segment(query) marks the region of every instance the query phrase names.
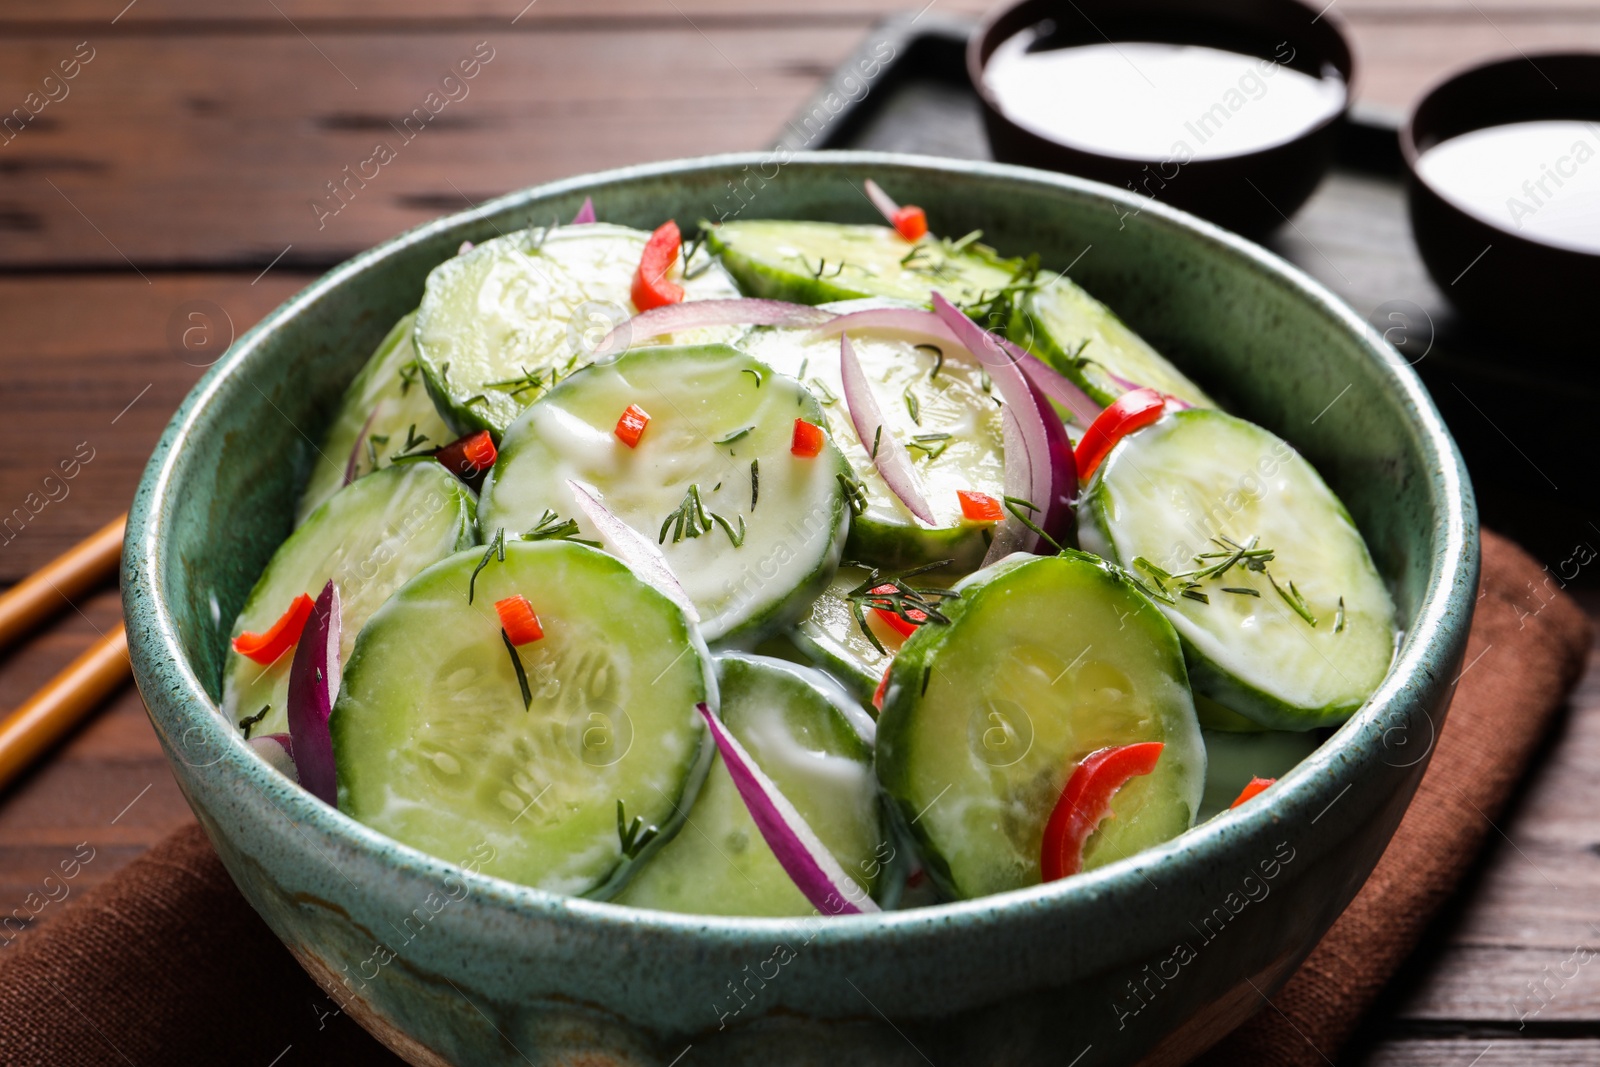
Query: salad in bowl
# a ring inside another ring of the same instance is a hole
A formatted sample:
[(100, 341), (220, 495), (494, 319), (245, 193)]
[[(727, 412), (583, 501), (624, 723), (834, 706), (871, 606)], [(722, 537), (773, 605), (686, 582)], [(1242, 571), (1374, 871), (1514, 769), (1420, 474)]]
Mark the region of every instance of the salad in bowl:
[(346, 390), (321, 438), (291, 534), (273, 554), (230, 629), (221, 705), (227, 719), (261, 756), (320, 800), (405, 846), (524, 886), (642, 909), (712, 916), (834, 916), (916, 908), (1066, 880), (1172, 840), (1233, 806), (1273, 804), (1273, 785), (1370, 699), (1388, 674), (1399, 636), (1396, 606), (1360, 531), (1317, 469), (1280, 436), (1231, 412), (1064, 273), (1045, 270), (1028, 248), (990, 248), (980, 230), (953, 235), (867, 181), (883, 224), (752, 218), (715, 224), (663, 217), (653, 231), (606, 223), (603, 197), (572, 219), (468, 243), (429, 273), (419, 306), (399, 319)]

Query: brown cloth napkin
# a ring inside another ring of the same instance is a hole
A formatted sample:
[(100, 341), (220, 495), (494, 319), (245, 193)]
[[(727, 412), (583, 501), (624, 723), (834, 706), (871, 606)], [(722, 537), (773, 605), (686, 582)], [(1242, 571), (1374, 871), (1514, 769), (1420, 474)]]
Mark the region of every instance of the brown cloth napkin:
[[(346, 1017), (306, 976), (237, 892), (197, 825), (173, 834), (40, 932), (20, 941), (0, 963), (0, 1063), (14, 1067), (148, 1064), (394, 1065), (400, 1062)], [(1501, 538), (1485, 534), (1482, 590), (1458, 694), (1419, 793), (1369, 882), (1273, 1003), (1280, 1011), (1264, 1011), (1208, 1054), (1203, 1063), (1271, 1067), (1319, 1063), (1334, 1056), (1383, 985), (1411, 950), (1476, 853), (1549, 721), (1583, 671), (1590, 645), (1588, 620), (1530, 557)]]

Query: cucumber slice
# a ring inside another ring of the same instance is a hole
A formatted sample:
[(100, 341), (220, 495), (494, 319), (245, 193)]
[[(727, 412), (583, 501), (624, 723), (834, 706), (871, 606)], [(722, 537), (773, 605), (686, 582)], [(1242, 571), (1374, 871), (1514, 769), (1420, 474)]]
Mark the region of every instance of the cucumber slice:
[[(1219, 537), (1274, 552), (1265, 574), (1236, 565), (1222, 577), (1203, 580), (1197, 590), (1209, 603), (1177, 595), (1161, 607), (1183, 639), (1194, 689), (1271, 729), (1300, 730), (1342, 722), (1358, 709), (1382, 681), (1392, 658), (1395, 635), (1393, 604), (1363, 540), (1343, 506), (1312, 467), (1285, 442), (1265, 430), (1221, 412), (1193, 409), (1173, 414), (1119, 442), (1099, 468), (1079, 503), (1083, 546), (1131, 568), (1155, 589), (1153, 574), (1138, 558), (1174, 575), (1219, 562), (1215, 557), (1196, 562), (1196, 554), (1220, 551)], [(1300, 616), (1286, 599), (1292, 581), (1315, 625)], [(1255, 595), (1227, 593), (1226, 588), (1252, 590)]]
[(1206, 782), (1198, 820), (1204, 821), (1228, 809), (1253, 777), (1281, 778), (1319, 747), (1322, 738), (1315, 733), (1274, 731), (1242, 733), (1203, 729), (1203, 733), (1207, 754)]
[[(878, 640), (877, 646), (863, 632), (855, 618), (848, 594), (866, 580), (870, 572), (858, 564), (842, 564), (830, 585), (813, 602), (808, 613), (789, 633), (790, 640), (813, 663), (833, 676), (864, 703), (869, 705), (887, 666), (907, 639), (870, 609), (863, 612), (868, 627)], [(916, 587), (946, 588), (961, 576), (952, 567), (919, 574), (908, 581)]]
[[(938, 524), (931, 528), (921, 523), (887, 486), (858, 437), (843, 397), (838, 337), (812, 339), (806, 330), (763, 328), (750, 331), (739, 343), (747, 352), (785, 374), (802, 377), (823, 406), (827, 429), (866, 490), (865, 509), (853, 517), (847, 551), (852, 558), (891, 568), (905, 568), (946, 559), (960, 572), (977, 568), (986, 552), (993, 525), (965, 521), (956, 491), (975, 490), (997, 498), (1004, 494), (1004, 451), (1001, 408), (994, 401), (983, 366), (968, 352), (951, 346), (926, 345), (923, 338), (886, 330), (851, 332), (851, 341), (885, 418), (884, 433), (900, 440), (909, 450), (917, 476)], [(875, 301), (862, 306), (884, 306), (887, 301)]]
[(950, 625), (922, 625), (895, 657), (879, 722), (877, 761), (879, 777), (899, 816), (921, 844), (926, 867), (947, 895), (966, 899), (1038, 883), (1043, 830), (1068, 778), (1083, 757), (1102, 747), (1158, 740), (1166, 745), (1154, 773), (1131, 780), (1112, 800), (1114, 815), (1086, 843), (1084, 868), (1093, 869), (1173, 837), (1191, 826), (1201, 800), (1206, 760), (1177, 635), (1160, 611), (1121, 574), (1085, 553), (1047, 557), (1014, 555), (956, 584), (961, 596), (944, 604)]
[(296, 516), (297, 526), (343, 486), (347, 461), (359, 442), (361, 450), (356, 471), (357, 477), (392, 465), (393, 457), (403, 450), (408, 439), (428, 450), (450, 442), (455, 436), (439, 415), (423, 383), (412, 338), (415, 311), (397, 322), (343, 394), (336, 416), (321, 441), (308, 483), (301, 497)]
[(1116, 375), (1141, 386), (1148, 386), (1201, 407), (1216, 407), (1214, 400), (1131, 329), (1108, 308), (1062, 274), (1046, 284), (1025, 292), (1014, 312), (1008, 332), (1011, 339), (1035, 352), (1085, 391), (1101, 405), (1108, 405), (1128, 390), (1110, 376)]
[[(460, 434), (487, 428), (497, 440), (519, 413), (559, 378), (589, 361), (602, 336), (636, 312), (630, 296), (632, 280), (649, 234), (621, 226), (598, 223), (523, 231), (489, 241), (440, 265), (430, 273), (416, 324), (416, 344), (428, 387), (446, 421)], [(671, 274), (692, 300), (738, 296), (737, 288), (719, 265), (708, 261), (694, 264), (692, 278), (681, 277), (681, 266)], [(692, 342), (730, 339), (737, 332), (725, 327), (716, 331), (691, 331), (680, 339)]]
[(926, 237), (913, 246), (889, 227), (878, 225), (845, 225), (812, 221), (752, 220), (702, 226), (708, 243), (746, 295), (811, 304), (873, 296), (907, 300), (926, 307), (935, 288), (962, 308), (979, 303), (1010, 285), (1022, 262), (1003, 259), (985, 246)]
[[(604, 896), (620, 884), (630, 867), (672, 836), (711, 762), (712, 744), (695, 704), (716, 701), (717, 688), (703, 641), (678, 607), (604, 552), (571, 542), (507, 543), (503, 562), (494, 558), (472, 579), (485, 554), (475, 549), (446, 558), (405, 584), (362, 628), (329, 722), (339, 774), (339, 810), (402, 842), (451, 862), (488, 853), (483, 872), (560, 894)], [(531, 697), (526, 706), (494, 604), (519, 593), (532, 601), (545, 637), (517, 649)], [(660, 832), (629, 856), (617, 828), (619, 799), (629, 823), (636, 817)]]
[[(740, 654), (722, 654), (716, 660), (723, 722), (794, 806), (848, 874), (869, 892), (875, 890), (893, 853), (882, 822), (871, 750), (852, 724), (851, 717), (861, 715), (837, 685), (815, 671), (781, 661)], [(677, 836), (637, 872), (614, 901), (636, 907), (705, 915), (772, 916), (806, 915), (815, 910), (785, 872), (758, 829), (719, 756)]]
[[(820, 406), (800, 384), (729, 346), (634, 349), (609, 364), (591, 366), (550, 392), (507, 430), (498, 460), (482, 490), (482, 527), (516, 536), (538, 526), (547, 511), (576, 519), (584, 538), (596, 537), (586, 518), (576, 510), (568, 479), (596, 486), (611, 511), (646, 536), (659, 540), (667, 561), (698, 610), (706, 638), (755, 642), (790, 625), (832, 578), (847, 534), (846, 507), (840, 476), (849, 469), (831, 443), (814, 459), (790, 453), (795, 418), (821, 423)], [(630, 405), (642, 406), (651, 419), (636, 447), (630, 448), (614, 435), (617, 420)], [(707, 521), (698, 524), (690, 491), (696, 492)], [(753, 492), (752, 467), (758, 471), (759, 493)]]
[[(301, 593), (315, 598), (329, 579), (336, 581), (341, 599), (341, 660), (348, 659), (362, 625), (396, 589), (424, 568), (475, 542), (474, 501), (470, 491), (434, 460), (429, 459), (388, 467), (339, 491), (315, 511), (281, 545), (258, 580), (230, 634), (267, 631)], [(287, 731), (286, 701), (292, 649), (266, 667), (230, 649), (224, 667), (223, 711), (232, 722), (267, 711), (248, 731), (256, 736)]]

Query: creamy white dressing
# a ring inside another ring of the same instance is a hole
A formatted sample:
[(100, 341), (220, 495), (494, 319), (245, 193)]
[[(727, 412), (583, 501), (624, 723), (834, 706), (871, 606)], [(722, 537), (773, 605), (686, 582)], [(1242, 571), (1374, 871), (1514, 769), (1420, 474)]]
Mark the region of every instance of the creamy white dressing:
[(1331, 67), (1319, 78), (1284, 65), (1293, 55), (1285, 44), (1274, 60), (1196, 45), (1130, 41), (1104, 42), (1056, 48), (1038, 47), (1043, 37), (1038, 28), (1027, 28), (1002, 43), (990, 57), (981, 76), (1005, 114), (1018, 124), (1059, 143), (1122, 158), (1183, 164), (1193, 160), (1237, 156), (1287, 142), (1340, 113), (1347, 98), (1347, 85)]

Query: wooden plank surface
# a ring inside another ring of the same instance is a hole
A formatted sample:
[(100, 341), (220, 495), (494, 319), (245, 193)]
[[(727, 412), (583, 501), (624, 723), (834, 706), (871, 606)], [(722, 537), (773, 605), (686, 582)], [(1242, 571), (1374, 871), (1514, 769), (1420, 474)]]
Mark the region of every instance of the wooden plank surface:
[[(652, 159), (760, 146), (880, 16), (924, 7), (892, 0), (470, 0), (443, 10), (432, 0), (276, 0), (272, 4), (169, 0), (61, 0), (0, 6), (0, 110), (17, 104), (83, 40), (96, 51), (62, 98), (0, 150), (0, 430), (9, 461), (0, 466), (0, 520), (14, 518), (0, 538), (0, 586), (15, 581), (125, 508), (160, 428), (203, 369), (172, 338), (198, 307), (218, 336), (238, 333), (314, 276), (309, 270), (471, 201), (558, 176)], [(1348, 1060), (1367, 1065), (1600, 1063), (1600, 961), (1575, 962), (1600, 943), (1600, 780), (1600, 651), (1582, 689), (1477, 871)], [(134, 690), (128, 689), (35, 772), (0, 796), (0, 918), (21, 908), (31, 928), (47, 924), (89, 888), (189, 817)], [(1485, 55), (1600, 44), (1600, 10), (1587, 0), (1549, 0), (1526, 6), (1458, 0), (1337, 0), (1359, 46), (1365, 99), (1400, 107), (1442, 71)], [(319, 230), (310, 201), (361, 159), (481, 40), (496, 50), (478, 78)], [(114, 592), (87, 598), (32, 643), (0, 659), (0, 706), (14, 706), (118, 618)], [(65, 899), (52, 900), (44, 876), (77, 863)], [(976, 0), (939, 0), (932, 12), (969, 15), (987, 6)], [(59, 463), (76, 457), (76, 476), (63, 482)]]
[[(705, 0), (687, 9), (673, 0), (618, 0), (583, 8), (541, 0), (517, 26), (482, 9), (481, 17), (423, 18), (417, 6), (409, 23), (349, 18), (261, 19), (262, 7), (227, 5), (200, 22), (184, 21), (193, 10), (141, 0), (119, 24), (17, 22), (0, 37), (0, 106), (21, 106), (63, 62), (78, 62), (76, 77), (51, 90), (59, 96), (0, 148), (0, 270), (64, 263), (141, 271), (200, 266), (328, 265), (407, 227), (498, 193), (571, 174), (682, 155), (762, 147), (820, 78), (850, 51), (875, 17), (900, 8), (887, 1), (864, 9), (788, 2), (760, 8)], [(1364, 100), (1398, 108), (1463, 57), (1600, 45), (1600, 11), (1563, 8), (1499, 11), (1351, 6), (1348, 12), (1363, 69), (1358, 85)], [(444, 97), (439, 82), (474, 51), (491, 59)], [(377, 164), (380, 143), (394, 158)]]

